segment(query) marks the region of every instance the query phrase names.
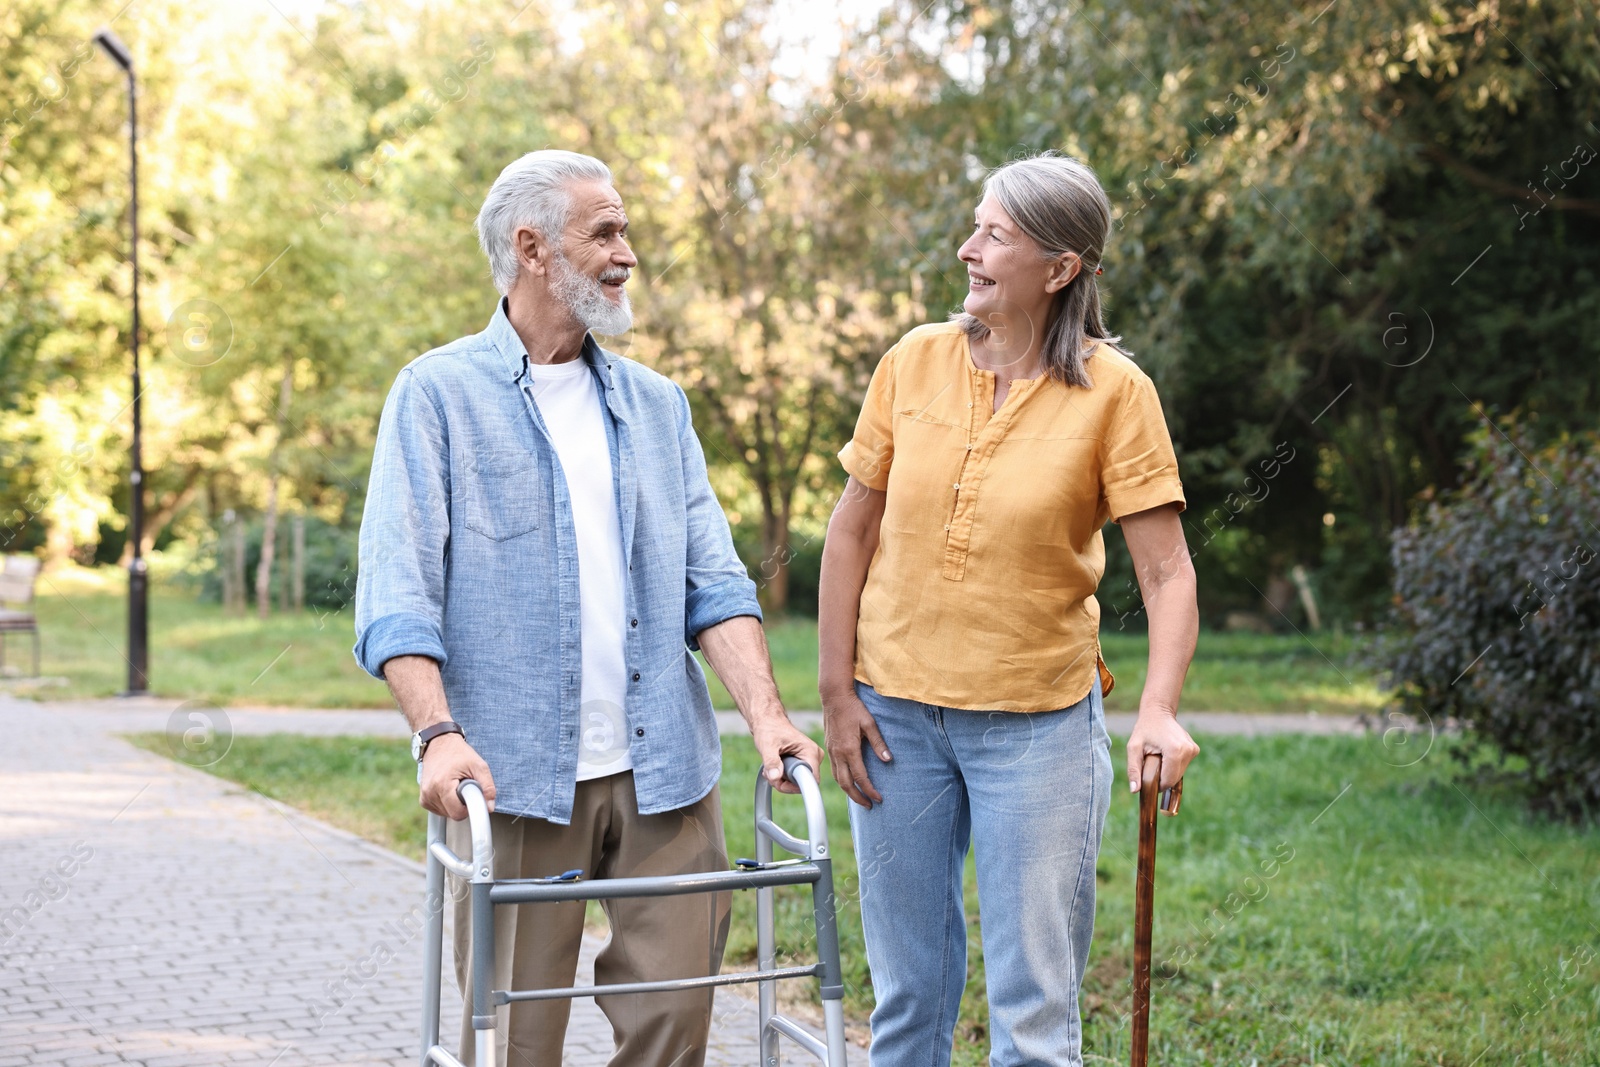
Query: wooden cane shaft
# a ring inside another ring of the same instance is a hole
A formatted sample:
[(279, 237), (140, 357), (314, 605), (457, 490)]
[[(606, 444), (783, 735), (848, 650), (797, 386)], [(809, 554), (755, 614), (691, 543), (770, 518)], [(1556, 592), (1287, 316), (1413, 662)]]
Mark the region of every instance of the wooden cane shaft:
[(1151, 940), (1152, 935), (1157, 824), (1160, 789), (1161, 759), (1159, 755), (1148, 755), (1144, 758), (1140, 797), (1134, 933), (1133, 1004), (1131, 1056), (1132, 1067), (1147, 1067), (1148, 1049), (1148, 1022), (1150, 998)]

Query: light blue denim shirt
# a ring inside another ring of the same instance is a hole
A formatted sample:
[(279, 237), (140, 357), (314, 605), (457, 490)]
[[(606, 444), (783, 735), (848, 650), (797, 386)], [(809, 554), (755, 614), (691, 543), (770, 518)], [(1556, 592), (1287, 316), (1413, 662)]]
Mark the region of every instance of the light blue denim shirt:
[[(364, 669), (378, 678), (387, 659), (412, 653), (438, 660), (451, 713), (495, 777), (496, 811), (570, 823), (579, 753), (581, 670), (578, 558), (568, 486), (526, 374), (526, 352), (501, 303), (486, 330), (420, 356), (400, 372), (382, 412), (360, 535), (355, 656)], [(710, 792), (720, 774), (720, 743), (704, 676), (692, 652), (699, 631), (738, 615), (760, 616), (754, 585), (734, 550), (728, 524), (711, 487), (684, 391), (670, 379), (599, 347), (590, 337), (582, 349), (603, 398), (627, 573), (625, 597), (628, 689), (625, 707), (639, 809), (649, 815), (692, 804)]]

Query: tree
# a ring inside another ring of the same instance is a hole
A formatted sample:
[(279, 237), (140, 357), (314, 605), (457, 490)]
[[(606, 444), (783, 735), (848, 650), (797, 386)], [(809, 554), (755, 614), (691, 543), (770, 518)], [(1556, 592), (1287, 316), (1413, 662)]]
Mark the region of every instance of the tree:
[[(1596, 299), (1595, 173), (1575, 144), (1600, 145), (1584, 125), (1600, 94), (1595, 12), (1581, 7), (1394, 2), (1305, 12), (1262, 3), (1177, 7), (1167, 3), (1061, 5), (1003, 2), (894, 6), (877, 39), (894, 42), (885, 82), (910, 87), (909, 95), (869, 95), (861, 109), (882, 109), (880, 156), (924, 180), (902, 184), (910, 217), (956, 219), (984, 170), (1017, 152), (1056, 147), (1087, 158), (1103, 177), (1118, 217), (1105, 268), (1112, 322), (1161, 389), (1186, 476), (1191, 542), (1208, 542), (1198, 568), (1208, 609), (1258, 601), (1263, 582), (1300, 561), (1325, 563), (1324, 581), (1349, 613), (1370, 614), (1386, 595), (1388, 530), (1408, 517), (1419, 489), (1456, 483), (1465, 433), (1482, 420), (1475, 402), (1536, 412), (1547, 432), (1591, 423), (1600, 370), (1592, 321)], [(1227, 514), (1228, 536), (1208, 538), (1203, 523), (1282, 446), (1296, 455), (1271, 486), (1271, 501)], [(1532, 199), (1527, 180), (1560, 173), (1548, 191)], [(959, 296), (932, 276), (930, 304)], [(932, 256), (935, 231), (912, 230), (923, 253)]]
[(94, 484), (116, 472), (119, 453), (99, 430), (127, 404), (128, 305), (126, 136), (126, 104), (119, 78), (89, 39), (100, 15), (81, 3), (56, 4), (22, 0), (0, 12), (0, 79), (6, 106), (0, 117), (0, 416), (0, 548), (10, 551), (49, 543), (50, 551), (63, 556), (78, 538), (93, 540), (98, 520), (109, 514), (109, 503)]
[[(1600, 48), (1589, 8), (1403, 0), (1299, 10), (1252, 0), (1226, 6), (1014, 0), (891, 4), (872, 25), (849, 32), (830, 72), (794, 71), (767, 3), (726, 0), (592, 6), (554, 23), (538, 4), (440, 2), (395, 21), (372, 6), (329, 4), (312, 17), (225, 6), (197, 14), (172, 0), (148, 0), (118, 18), (142, 68), (149, 537), (200, 543), (219, 510), (312, 512), (333, 528), (353, 526), (383, 393), (404, 361), (483, 324), (493, 297), (471, 224), (489, 184), (510, 159), (548, 143), (590, 151), (611, 162), (635, 223), (639, 329), (611, 342), (683, 384), (737, 534), (759, 515), (762, 595), (783, 606), (794, 539), (815, 535), (843, 477), (831, 455), (846, 440), (875, 362), (908, 325), (944, 316), (965, 290), (955, 253), (985, 169), (1019, 152), (1055, 147), (1086, 157), (1100, 172), (1118, 213), (1104, 277), (1112, 323), (1159, 386), (1179, 448), (1206, 614), (1254, 605), (1304, 563), (1336, 617), (1372, 616), (1388, 593), (1388, 532), (1412, 514), (1419, 491), (1458, 484), (1464, 436), (1494, 411), (1517, 411), (1536, 440), (1592, 423), (1600, 377), (1596, 309)], [(127, 319), (121, 100), (114, 73), (85, 48), (101, 12), (24, 0), (1, 14), (0, 74), (14, 108), (0, 119), (0, 496), (11, 544), (108, 560), (124, 549)], [(185, 347), (208, 323), (232, 333), (225, 355)]]
[(874, 285), (872, 234), (880, 227), (870, 206), (851, 194), (829, 142), (838, 135), (836, 106), (785, 106), (773, 48), (766, 42), (767, 6), (713, 1), (653, 10), (632, 6), (596, 23), (597, 38), (579, 58), (570, 86), (607, 83), (607, 103), (576, 97), (567, 106), (587, 119), (585, 141), (616, 166), (629, 203), (644, 284), (633, 351), (685, 386), (712, 461), (739, 470), (751, 488), (760, 520), (761, 560), (755, 565), (768, 609), (786, 608), (796, 501), (802, 490), (836, 482), (830, 455), (855, 421), (849, 388), (854, 370), (883, 351), (920, 310)]

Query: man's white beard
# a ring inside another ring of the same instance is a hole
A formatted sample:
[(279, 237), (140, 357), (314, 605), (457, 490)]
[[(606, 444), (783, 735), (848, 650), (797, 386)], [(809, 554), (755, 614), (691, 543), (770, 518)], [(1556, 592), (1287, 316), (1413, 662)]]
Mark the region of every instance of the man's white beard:
[[(631, 306), (625, 289), (620, 291), (621, 303), (613, 303), (605, 293), (601, 282), (580, 273), (561, 252), (556, 252), (552, 259), (551, 292), (586, 329), (600, 335), (615, 336), (628, 332), (632, 327)], [(627, 272), (622, 268), (610, 268), (601, 277), (627, 277)]]

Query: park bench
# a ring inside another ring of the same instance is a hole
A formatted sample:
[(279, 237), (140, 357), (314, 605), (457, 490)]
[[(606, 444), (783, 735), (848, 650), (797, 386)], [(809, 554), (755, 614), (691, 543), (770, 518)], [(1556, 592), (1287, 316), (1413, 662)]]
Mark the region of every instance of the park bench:
[(33, 676), (40, 674), (40, 639), (33, 604), (35, 586), (41, 567), (40, 559), (30, 555), (7, 555), (0, 570), (0, 669), (4, 669), (6, 637), (13, 633), (30, 633), (33, 641)]

